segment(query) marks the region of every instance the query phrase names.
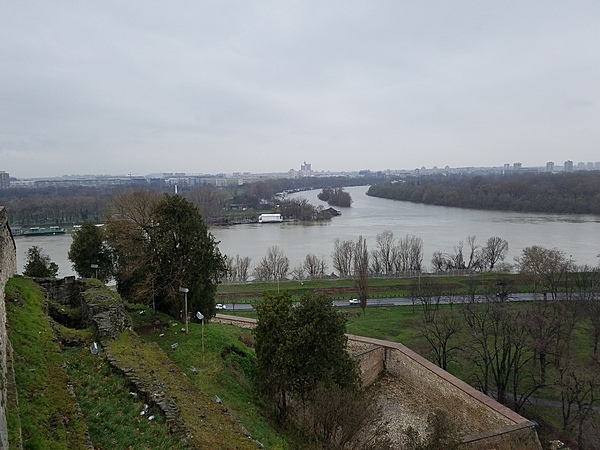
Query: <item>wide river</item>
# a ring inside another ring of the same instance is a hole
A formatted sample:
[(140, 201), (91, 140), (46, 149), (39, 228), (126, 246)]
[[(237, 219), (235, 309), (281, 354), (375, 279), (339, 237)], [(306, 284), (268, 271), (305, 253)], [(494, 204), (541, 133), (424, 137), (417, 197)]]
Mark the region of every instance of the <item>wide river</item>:
[[(483, 245), (489, 237), (498, 236), (509, 242), (509, 252), (505, 262), (512, 263), (515, 257), (519, 256), (523, 248), (533, 245), (560, 249), (577, 264), (597, 266), (600, 249), (600, 217), (584, 215), (540, 214), (472, 210), (415, 204), (365, 196), (366, 186), (347, 188), (354, 201), (350, 208), (341, 208), (342, 215), (324, 223), (282, 223), (237, 225), (229, 227), (215, 227), (210, 230), (219, 242), (221, 252), (228, 255), (249, 256), (252, 260), (252, 267), (264, 256), (270, 246), (278, 246), (290, 260), (291, 268), (298, 266), (309, 252), (325, 259), (331, 272), (331, 254), (335, 238), (356, 240), (360, 234), (367, 239), (369, 249), (375, 249), (375, 236), (385, 230), (391, 230), (397, 239), (408, 234), (421, 237), (424, 245), (424, 267), (429, 268), (432, 255), (435, 251), (452, 253), (459, 241), (465, 242), (464, 253), (468, 236), (476, 236), (476, 244)], [(40, 246), (60, 268), (60, 276), (74, 275), (66, 254), (73, 238), (68, 234), (61, 236), (35, 237), (17, 237), (18, 267), (22, 271), (27, 249), (33, 245)], [(318, 190), (295, 193), (292, 197), (306, 197), (312, 204), (328, 206), (317, 199)]]

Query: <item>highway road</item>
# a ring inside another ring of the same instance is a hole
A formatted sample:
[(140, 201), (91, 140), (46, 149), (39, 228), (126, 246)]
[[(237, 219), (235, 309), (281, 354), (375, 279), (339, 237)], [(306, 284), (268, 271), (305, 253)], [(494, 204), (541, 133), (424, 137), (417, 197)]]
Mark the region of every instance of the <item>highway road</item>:
[[(403, 306), (412, 305), (413, 303), (411, 298), (403, 297), (396, 297), (394, 298), (376, 298), (367, 300), (367, 306)], [(515, 294), (508, 297), (506, 301), (531, 301), (536, 299), (536, 297), (541, 300), (542, 298), (541, 294), (523, 293)], [(252, 304), (246, 303), (237, 303), (234, 305), (230, 303), (226, 303), (224, 309), (218, 312), (233, 311), (248, 311), (253, 310)], [(461, 303), (464, 297), (460, 296), (448, 296), (442, 298), (440, 304)], [(334, 300), (333, 305), (341, 308), (353, 306), (358, 306), (356, 305), (350, 305), (349, 300)], [(483, 301), (486, 297), (479, 297), (479, 301)]]

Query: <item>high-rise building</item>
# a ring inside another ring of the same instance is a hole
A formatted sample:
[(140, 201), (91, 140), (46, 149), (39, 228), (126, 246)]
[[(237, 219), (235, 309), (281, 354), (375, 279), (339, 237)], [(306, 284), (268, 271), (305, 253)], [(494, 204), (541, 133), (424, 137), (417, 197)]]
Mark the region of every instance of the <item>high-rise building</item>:
[(552, 161), (550, 161), (546, 163), (546, 172), (554, 172), (554, 162)]
[(515, 162), (513, 165), (513, 169), (516, 170), (521, 170), (522, 168), (522, 163), (518, 162)]
[(564, 162), (564, 171), (567, 172), (572, 172), (573, 170), (573, 161), (569, 160), (568, 160)]
[(304, 161), (300, 168), (299, 175), (301, 177), (305, 177), (312, 176), (313, 174), (311, 164)]
[(10, 186), (10, 180), (9, 173), (8, 173), (4, 171), (0, 171), (0, 189), (8, 189)]

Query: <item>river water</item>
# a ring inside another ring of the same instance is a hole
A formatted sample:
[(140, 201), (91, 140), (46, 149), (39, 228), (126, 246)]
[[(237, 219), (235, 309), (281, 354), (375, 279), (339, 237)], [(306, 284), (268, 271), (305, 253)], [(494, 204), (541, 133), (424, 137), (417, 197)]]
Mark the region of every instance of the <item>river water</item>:
[[(429, 268), (432, 255), (436, 250), (451, 254), (461, 239), (465, 244), (464, 253), (468, 236), (476, 235), (476, 244), (483, 245), (489, 237), (498, 236), (508, 241), (509, 250), (506, 262), (512, 263), (514, 258), (520, 255), (523, 248), (533, 245), (560, 249), (577, 264), (597, 266), (600, 249), (600, 216), (547, 214), (471, 210), (416, 204), (365, 196), (366, 186), (347, 188), (354, 201), (350, 208), (339, 208), (343, 214), (325, 223), (281, 223), (236, 225), (229, 227), (215, 227), (210, 230), (219, 242), (221, 252), (228, 255), (249, 256), (252, 260), (252, 267), (263, 257), (270, 246), (277, 245), (290, 260), (291, 268), (298, 266), (308, 253), (312, 253), (328, 262), (329, 272), (333, 271), (330, 258), (335, 238), (356, 240), (360, 234), (367, 239), (369, 249), (375, 249), (375, 236), (385, 230), (391, 230), (397, 239), (408, 234), (423, 238), (424, 249), (424, 267)], [(23, 266), (27, 249), (33, 245), (40, 246), (60, 268), (60, 276), (74, 275), (66, 254), (73, 238), (68, 234), (61, 236), (33, 237), (16, 237), (19, 272)], [(317, 199), (318, 190), (296, 193), (291, 197), (305, 197), (314, 205), (327, 205)]]

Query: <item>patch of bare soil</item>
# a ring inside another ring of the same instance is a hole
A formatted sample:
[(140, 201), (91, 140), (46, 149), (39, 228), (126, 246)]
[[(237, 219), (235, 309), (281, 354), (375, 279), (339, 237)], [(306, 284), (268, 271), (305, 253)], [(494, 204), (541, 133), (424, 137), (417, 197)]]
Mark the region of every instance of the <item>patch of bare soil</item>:
[(396, 448), (401, 448), (405, 430), (410, 426), (420, 434), (424, 433), (427, 425), (427, 420), (429, 413), (435, 409), (436, 405), (429, 399), (425, 397), (398, 378), (386, 374), (381, 377), (370, 389), (371, 394), (377, 399), (377, 404), (382, 416), (382, 421), (387, 424), (387, 433)]

